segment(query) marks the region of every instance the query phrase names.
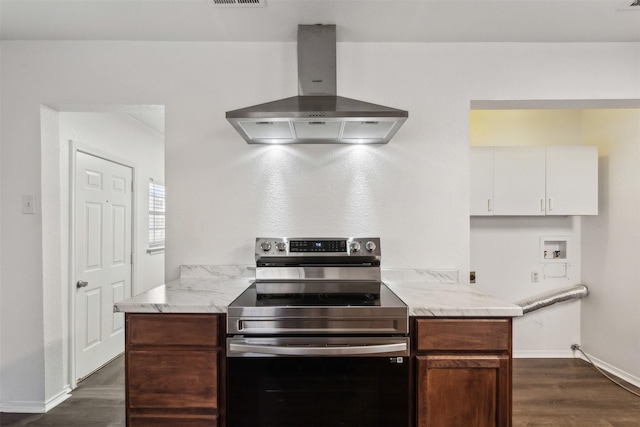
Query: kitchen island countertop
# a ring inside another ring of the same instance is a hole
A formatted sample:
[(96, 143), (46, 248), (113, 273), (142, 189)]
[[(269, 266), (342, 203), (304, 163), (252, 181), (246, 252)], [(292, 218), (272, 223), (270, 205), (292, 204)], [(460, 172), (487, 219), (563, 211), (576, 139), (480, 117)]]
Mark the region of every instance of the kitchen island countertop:
[[(182, 277), (175, 280), (128, 299), (115, 303), (114, 312), (147, 313), (226, 313), (228, 305), (244, 291), (254, 280), (250, 277), (225, 278), (213, 277)], [(394, 292), (409, 306), (409, 316), (443, 317), (517, 317), (522, 315), (522, 308), (479, 291), (467, 285), (455, 283), (437, 283), (418, 281), (385, 280), (386, 285)]]

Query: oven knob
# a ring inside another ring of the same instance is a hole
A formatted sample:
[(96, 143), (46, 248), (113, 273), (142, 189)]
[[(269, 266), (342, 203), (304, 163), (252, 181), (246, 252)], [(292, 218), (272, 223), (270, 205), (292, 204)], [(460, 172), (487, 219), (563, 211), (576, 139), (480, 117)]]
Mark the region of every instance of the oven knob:
[(361, 248), (361, 247), (360, 243), (356, 241), (351, 244), (351, 251), (354, 252), (359, 252)]
[(283, 242), (279, 242), (275, 244), (278, 251), (285, 251), (286, 247), (286, 244)]
[(271, 244), (269, 242), (265, 241), (261, 243), (260, 247), (261, 247), (264, 252), (269, 251), (271, 248)]
[(367, 250), (367, 251), (372, 252), (376, 249), (376, 244), (372, 241), (368, 241), (365, 246)]

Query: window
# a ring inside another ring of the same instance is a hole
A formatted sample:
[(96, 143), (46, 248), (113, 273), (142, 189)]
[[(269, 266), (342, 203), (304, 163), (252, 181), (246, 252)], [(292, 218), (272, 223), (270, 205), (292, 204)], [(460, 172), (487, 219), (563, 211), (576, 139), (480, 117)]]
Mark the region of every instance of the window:
[(165, 243), (165, 188), (163, 184), (156, 182), (152, 179), (150, 179), (149, 186), (149, 246), (147, 252), (152, 253), (160, 252), (164, 251)]

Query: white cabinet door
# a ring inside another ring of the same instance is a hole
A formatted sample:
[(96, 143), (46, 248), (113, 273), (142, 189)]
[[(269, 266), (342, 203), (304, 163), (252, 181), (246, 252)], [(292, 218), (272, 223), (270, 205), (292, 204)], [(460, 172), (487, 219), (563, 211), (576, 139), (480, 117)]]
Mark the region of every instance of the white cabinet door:
[(546, 158), (546, 215), (598, 215), (598, 152), (596, 146), (548, 146)]
[(470, 154), (470, 214), (476, 216), (482, 216), (493, 215), (493, 188), (494, 182), (493, 171), (494, 167), (493, 162), (493, 147), (471, 147)]
[(494, 215), (545, 215), (545, 147), (494, 147)]

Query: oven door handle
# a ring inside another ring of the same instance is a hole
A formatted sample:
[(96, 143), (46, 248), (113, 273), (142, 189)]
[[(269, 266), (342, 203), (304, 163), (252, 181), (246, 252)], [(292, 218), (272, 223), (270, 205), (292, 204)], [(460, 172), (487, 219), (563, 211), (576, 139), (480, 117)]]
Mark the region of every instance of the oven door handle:
[(397, 352), (405, 352), (408, 350), (406, 341), (400, 343), (367, 345), (323, 346), (283, 346), (252, 344), (229, 343), (229, 349), (231, 352), (263, 354), (272, 355), (295, 356), (339, 356), (348, 355), (353, 356), (362, 355), (381, 354)]

